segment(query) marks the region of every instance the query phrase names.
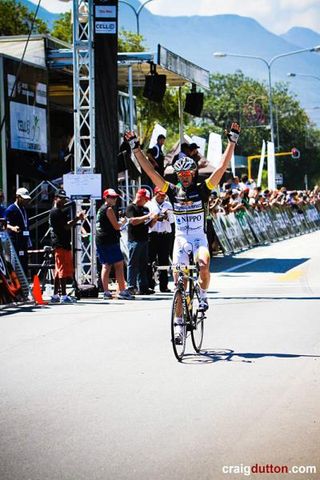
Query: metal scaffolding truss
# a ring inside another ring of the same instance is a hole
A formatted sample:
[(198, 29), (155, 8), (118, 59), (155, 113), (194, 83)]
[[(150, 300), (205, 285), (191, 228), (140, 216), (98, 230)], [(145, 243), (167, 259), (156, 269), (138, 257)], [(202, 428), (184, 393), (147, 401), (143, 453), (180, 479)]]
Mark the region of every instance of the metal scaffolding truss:
[[(95, 103), (94, 52), (93, 45), (94, 35), (93, 24), (94, 8), (92, 0), (73, 0), (73, 67), (74, 89), (74, 133), (75, 173), (94, 173), (95, 169)], [(97, 272), (95, 239), (96, 217), (96, 209), (95, 200), (91, 199), (89, 201), (77, 200), (77, 210), (81, 209), (87, 212), (86, 220), (76, 227), (75, 236), (75, 249), (76, 253), (75, 264), (76, 279), (78, 283), (96, 283)]]

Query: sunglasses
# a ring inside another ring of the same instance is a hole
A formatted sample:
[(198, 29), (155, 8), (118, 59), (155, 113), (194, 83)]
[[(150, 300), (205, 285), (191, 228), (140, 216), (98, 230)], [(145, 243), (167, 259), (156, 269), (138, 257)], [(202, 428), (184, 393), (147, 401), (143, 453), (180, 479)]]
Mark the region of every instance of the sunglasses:
[(178, 177), (191, 177), (192, 175), (192, 171), (190, 170), (186, 170), (188, 171), (182, 171), (177, 173)]

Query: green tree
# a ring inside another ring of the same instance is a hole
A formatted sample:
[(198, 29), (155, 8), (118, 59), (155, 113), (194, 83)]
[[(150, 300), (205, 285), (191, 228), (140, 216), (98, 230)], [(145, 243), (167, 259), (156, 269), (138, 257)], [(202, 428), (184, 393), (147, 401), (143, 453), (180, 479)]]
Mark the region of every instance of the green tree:
[(72, 36), (71, 15), (71, 11), (67, 11), (69, 12), (62, 13), (57, 20), (54, 21), (53, 27), (51, 33), (52, 36), (66, 42), (71, 43), (72, 43)]
[[(241, 71), (234, 74), (228, 75), (215, 74), (210, 76), (210, 90), (206, 92), (202, 120), (197, 122), (191, 121), (187, 131), (194, 133), (195, 128), (197, 134), (208, 137), (210, 130), (222, 134), (232, 121), (239, 121), (242, 127), (241, 138), (237, 150), (237, 154), (246, 156), (257, 154), (261, 151), (262, 140), (270, 140), (269, 113), (269, 92), (266, 84), (244, 76)], [(311, 183), (315, 183), (316, 179), (320, 177), (320, 133), (310, 121), (296, 98), (289, 93), (288, 85), (284, 83), (276, 83), (273, 88), (272, 94), (274, 107), (274, 126), (276, 137), (275, 143), (276, 151), (284, 152), (289, 151), (294, 147), (299, 148), (302, 157), (298, 160), (292, 159), (290, 155), (277, 158), (276, 163), (278, 172), (283, 174), (285, 184), (290, 188), (302, 188), (304, 184), (304, 175), (308, 174)], [(254, 162), (252, 171), (257, 174), (258, 162)]]
[(127, 30), (123, 29), (121, 29), (118, 36), (118, 51), (121, 52), (141, 52), (145, 51), (145, 47), (143, 44), (144, 40), (142, 35), (139, 35)]
[[(14, 0), (1, 0), (0, 5), (0, 36), (19, 35), (28, 34), (34, 17), (34, 13), (21, 3)], [(32, 33), (45, 34), (49, 32), (47, 23), (38, 18), (34, 22)]]

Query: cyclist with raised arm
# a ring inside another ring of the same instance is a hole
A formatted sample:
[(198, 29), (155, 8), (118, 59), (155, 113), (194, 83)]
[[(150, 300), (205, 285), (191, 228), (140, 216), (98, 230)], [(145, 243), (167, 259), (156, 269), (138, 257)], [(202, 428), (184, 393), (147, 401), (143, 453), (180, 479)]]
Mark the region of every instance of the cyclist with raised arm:
[(173, 264), (181, 264), (188, 265), (189, 261), (188, 253), (185, 248), (185, 244), (192, 245), (194, 260), (199, 264), (199, 279), (201, 299), (200, 308), (204, 311), (208, 309), (207, 292), (210, 281), (210, 257), (205, 229), (206, 225), (206, 206), (211, 192), (220, 181), (230, 162), (240, 133), (240, 126), (236, 123), (232, 123), (230, 130), (227, 134), (228, 144), (222, 156), (220, 163), (212, 174), (203, 183), (197, 183), (195, 179), (197, 175), (197, 164), (192, 158), (182, 157), (175, 162), (174, 168), (179, 181), (178, 185), (167, 182), (154, 168), (141, 149), (139, 142), (134, 132), (126, 132), (125, 139), (129, 143), (137, 160), (142, 168), (155, 185), (162, 191), (166, 192), (173, 206), (173, 211), (176, 229), (173, 256)]

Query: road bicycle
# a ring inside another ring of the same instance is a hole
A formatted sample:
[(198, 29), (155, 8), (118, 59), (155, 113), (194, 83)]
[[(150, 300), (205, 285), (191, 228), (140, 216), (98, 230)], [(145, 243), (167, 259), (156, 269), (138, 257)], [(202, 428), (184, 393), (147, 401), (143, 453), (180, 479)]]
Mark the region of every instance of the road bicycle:
[[(200, 309), (200, 288), (198, 280), (199, 276), (199, 267), (197, 263), (194, 263), (192, 250), (188, 252), (189, 260), (189, 265), (176, 265), (173, 267), (158, 267), (158, 270), (166, 269), (170, 269), (177, 274), (177, 281), (174, 292), (171, 311), (171, 340), (174, 354), (178, 361), (182, 361), (185, 352), (187, 339), (190, 335), (195, 352), (200, 353), (202, 344), (204, 332), (204, 321), (206, 318), (205, 312)], [(175, 340), (179, 331), (179, 343)], [(176, 321), (179, 317), (179, 322)]]

